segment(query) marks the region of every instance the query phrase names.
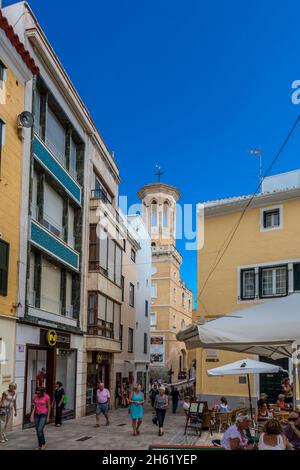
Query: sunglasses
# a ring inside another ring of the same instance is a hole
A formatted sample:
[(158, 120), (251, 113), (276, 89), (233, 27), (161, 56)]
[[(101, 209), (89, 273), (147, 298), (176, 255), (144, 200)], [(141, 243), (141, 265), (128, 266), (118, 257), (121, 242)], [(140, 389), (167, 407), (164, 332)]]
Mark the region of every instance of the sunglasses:
[(288, 421), (293, 422), (295, 422), (299, 419), (297, 418), (288, 418)]

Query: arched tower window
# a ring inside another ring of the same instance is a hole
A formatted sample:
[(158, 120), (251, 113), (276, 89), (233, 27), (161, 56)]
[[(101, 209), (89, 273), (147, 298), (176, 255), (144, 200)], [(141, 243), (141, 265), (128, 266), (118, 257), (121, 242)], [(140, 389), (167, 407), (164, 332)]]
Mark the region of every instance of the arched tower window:
[(158, 206), (156, 201), (154, 199), (151, 204), (151, 225), (152, 227), (156, 227), (158, 224)]
[(170, 209), (169, 202), (167, 201), (165, 201), (163, 205), (163, 227), (168, 227), (169, 225)]

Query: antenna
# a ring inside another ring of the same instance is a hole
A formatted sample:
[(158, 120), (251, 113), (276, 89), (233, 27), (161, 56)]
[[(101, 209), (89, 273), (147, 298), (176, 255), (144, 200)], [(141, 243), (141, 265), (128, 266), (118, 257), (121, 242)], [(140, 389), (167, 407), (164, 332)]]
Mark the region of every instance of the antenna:
[(259, 159), (259, 191), (261, 194), (262, 190), (262, 153), (260, 146), (258, 148), (246, 151), (248, 152), (246, 153), (257, 156)]

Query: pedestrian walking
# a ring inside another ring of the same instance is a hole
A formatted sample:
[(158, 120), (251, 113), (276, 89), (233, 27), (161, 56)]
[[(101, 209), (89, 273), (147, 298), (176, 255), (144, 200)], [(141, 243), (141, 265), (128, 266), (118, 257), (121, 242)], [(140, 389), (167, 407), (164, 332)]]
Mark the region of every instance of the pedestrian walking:
[(95, 427), (99, 427), (100, 425), (100, 415), (101, 413), (105, 416), (106, 420), (106, 425), (110, 425), (108, 413), (110, 400), (110, 394), (109, 390), (104, 387), (104, 383), (100, 382), (96, 393), (96, 404), (97, 402), (96, 411), (96, 423)]
[(156, 395), (158, 395), (159, 391), (158, 390), (157, 384), (154, 384), (149, 393), (149, 396), (151, 403), (152, 408), (154, 408), (154, 404)]
[(44, 430), (45, 424), (49, 422), (51, 408), (50, 399), (49, 395), (45, 393), (45, 389), (42, 387), (37, 387), (36, 393), (33, 397), (33, 409), (31, 415), (30, 421), (35, 424), (38, 442), (38, 446), (37, 450), (44, 450), (46, 447), (46, 443), (44, 434)]
[(140, 384), (135, 387), (134, 388), (130, 395), (130, 416), (132, 420), (133, 433), (134, 437), (136, 435), (140, 435), (140, 433), (139, 429), (141, 425), (143, 417), (143, 412), (144, 396), (141, 385)]
[(4, 391), (1, 398), (0, 405), (4, 411), (3, 410), (2, 421), (3, 429), (1, 437), (1, 442), (9, 441), (8, 440), (6, 433), (9, 430), (11, 430), (13, 421), (13, 416), (17, 416), (17, 405), (16, 407), (17, 395), (16, 391), (17, 385), (13, 382), (9, 384), (8, 390)]
[(166, 411), (168, 407), (169, 403), (169, 401), (168, 397), (165, 393), (165, 389), (162, 385), (159, 389), (159, 394), (155, 396), (154, 409), (155, 409), (158, 422), (159, 430), (158, 435), (161, 436), (164, 434), (163, 428)]
[(179, 392), (173, 385), (171, 388), (171, 392), (170, 394), (172, 398), (172, 410), (173, 414), (175, 414), (178, 406), (178, 403), (181, 397)]
[(65, 393), (62, 382), (58, 381), (56, 383), (56, 387), (54, 393), (54, 397), (53, 406), (55, 406), (55, 426), (59, 428), (62, 424), (62, 414), (64, 406)]

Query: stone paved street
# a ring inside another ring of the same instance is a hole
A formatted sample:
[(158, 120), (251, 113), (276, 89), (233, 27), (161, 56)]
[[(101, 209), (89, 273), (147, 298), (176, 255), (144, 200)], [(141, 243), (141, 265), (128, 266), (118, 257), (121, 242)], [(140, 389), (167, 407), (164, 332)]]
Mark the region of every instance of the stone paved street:
[[(57, 428), (52, 424), (47, 425), (45, 429), (45, 433), (47, 444), (47, 449), (70, 450), (105, 450), (122, 449), (126, 450), (141, 449), (147, 449), (149, 445), (166, 444), (201, 445), (211, 445), (211, 435), (206, 431), (203, 432), (200, 440), (193, 429), (188, 429), (188, 433), (184, 437), (185, 416), (182, 409), (179, 409), (175, 415), (169, 409), (166, 416), (164, 436), (160, 437), (157, 434), (157, 427), (152, 424), (152, 415), (150, 407), (146, 405), (145, 414), (140, 436), (132, 436), (131, 420), (129, 419), (128, 409), (119, 409), (110, 413), (110, 426), (100, 426), (100, 428), (94, 428), (95, 420), (94, 415), (72, 420), (65, 421), (61, 428)], [(32, 428), (19, 431), (14, 431), (8, 434), (9, 442), (0, 445), (0, 450), (26, 450), (35, 449), (37, 445), (35, 429)], [(214, 438), (218, 438), (220, 435), (214, 434)]]

